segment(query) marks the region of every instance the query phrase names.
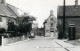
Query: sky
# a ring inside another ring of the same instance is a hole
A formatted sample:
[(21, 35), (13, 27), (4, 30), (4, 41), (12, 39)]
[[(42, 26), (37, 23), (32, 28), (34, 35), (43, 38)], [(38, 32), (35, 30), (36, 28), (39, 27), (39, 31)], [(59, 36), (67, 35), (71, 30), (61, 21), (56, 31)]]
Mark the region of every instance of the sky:
[[(50, 10), (53, 10), (54, 12), (54, 16), (57, 17), (57, 10), (58, 6), (64, 5), (63, 4), (63, 0), (6, 0), (6, 2), (12, 5), (14, 5), (14, 6), (19, 8), (25, 12), (28, 13), (33, 16), (37, 18), (36, 22), (38, 23), (38, 27), (44, 26), (43, 25), (44, 20), (45, 20), (49, 17), (50, 13)], [(74, 5), (75, 4), (75, 0), (66, 0), (66, 5)], [(80, 0), (78, 0), (78, 3), (80, 3)]]

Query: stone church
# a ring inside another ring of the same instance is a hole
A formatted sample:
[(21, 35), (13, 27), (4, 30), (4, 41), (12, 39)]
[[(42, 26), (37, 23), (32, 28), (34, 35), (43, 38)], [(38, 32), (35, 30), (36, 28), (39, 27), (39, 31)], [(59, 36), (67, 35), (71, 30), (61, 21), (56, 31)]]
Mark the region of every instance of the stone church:
[(44, 25), (44, 29), (45, 37), (52, 37), (57, 38), (57, 26), (56, 28), (57, 24), (57, 18), (54, 16), (53, 11), (52, 9), (50, 12), (50, 13), (49, 17), (45, 20)]

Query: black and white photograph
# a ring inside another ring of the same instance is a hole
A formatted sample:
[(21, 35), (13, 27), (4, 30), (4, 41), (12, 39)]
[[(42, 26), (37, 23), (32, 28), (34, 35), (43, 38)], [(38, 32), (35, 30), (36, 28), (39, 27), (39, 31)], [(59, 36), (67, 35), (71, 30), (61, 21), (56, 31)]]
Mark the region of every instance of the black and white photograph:
[(80, 51), (80, 0), (0, 0), (0, 51)]

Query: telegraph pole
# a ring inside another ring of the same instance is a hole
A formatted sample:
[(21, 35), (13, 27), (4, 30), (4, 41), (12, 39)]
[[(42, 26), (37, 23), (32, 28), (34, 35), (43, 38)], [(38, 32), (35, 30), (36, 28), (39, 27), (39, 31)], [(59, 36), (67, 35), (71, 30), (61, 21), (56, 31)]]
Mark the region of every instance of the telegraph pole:
[(63, 4), (64, 2), (63, 9), (63, 39), (65, 35), (65, 0), (64, 0)]

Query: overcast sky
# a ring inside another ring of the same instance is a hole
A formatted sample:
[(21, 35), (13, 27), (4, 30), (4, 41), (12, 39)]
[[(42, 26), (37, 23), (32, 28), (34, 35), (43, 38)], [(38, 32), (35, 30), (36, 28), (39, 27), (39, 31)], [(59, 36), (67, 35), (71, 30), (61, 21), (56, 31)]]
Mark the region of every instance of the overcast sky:
[[(50, 10), (53, 10), (54, 12), (55, 17), (57, 17), (57, 8), (59, 5), (63, 5), (63, 0), (6, 0), (6, 2), (19, 8), (25, 12), (29, 12), (29, 14), (35, 16), (37, 19), (38, 24), (39, 22), (39, 27), (41, 27), (42, 26), (45, 19), (47, 19), (50, 13)], [(66, 0), (66, 5), (74, 5), (75, 4), (75, 0)], [(77, 1), (80, 3), (80, 0)]]

